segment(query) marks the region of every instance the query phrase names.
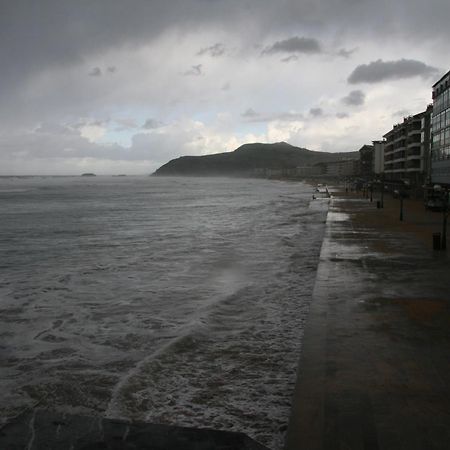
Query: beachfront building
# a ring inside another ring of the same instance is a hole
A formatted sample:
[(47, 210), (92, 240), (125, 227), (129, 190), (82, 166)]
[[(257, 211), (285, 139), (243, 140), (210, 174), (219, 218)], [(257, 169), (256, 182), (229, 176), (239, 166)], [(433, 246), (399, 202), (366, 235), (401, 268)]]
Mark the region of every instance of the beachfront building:
[(367, 180), (371, 180), (374, 174), (374, 149), (373, 145), (363, 145), (359, 150), (360, 159), (359, 164), (359, 174), (363, 179)]
[(441, 184), (450, 186), (450, 93), (450, 70), (438, 81), (433, 86), (432, 94), (433, 100), (432, 129), (432, 147), (431, 170), (431, 182), (434, 184)]
[(404, 118), (403, 122), (395, 125), (392, 129), (383, 136), (386, 140), (384, 148), (384, 171), (386, 179), (392, 181), (403, 181), (415, 186), (422, 186), (426, 180), (427, 175), (429, 156), (429, 140), (427, 148), (426, 136), (429, 136), (429, 125), (432, 108), (431, 104), (426, 111)]
[(297, 177), (305, 177), (316, 176), (321, 175), (321, 172), (320, 167), (316, 166), (299, 166), (295, 168), (295, 173)]
[(433, 104), (427, 106), (427, 110), (421, 120), (421, 149), (423, 156), (424, 178), (425, 184), (429, 184), (431, 177), (431, 154), (432, 156), (431, 147), (432, 138), (431, 129), (431, 125), (433, 109)]
[(322, 175), (329, 177), (335, 178), (348, 177), (352, 177), (358, 175), (360, 162), (356, 159), (343, 159), (334, 161), (317, 163), (316, 165), (319, 169)]
[(373, 156), (373, 173), (377, 176), (383, 173), (384, 171), (384, 151), (385, 141), (381, 140), (377, 141), (373, 141), (373, 149), (374, 147)]

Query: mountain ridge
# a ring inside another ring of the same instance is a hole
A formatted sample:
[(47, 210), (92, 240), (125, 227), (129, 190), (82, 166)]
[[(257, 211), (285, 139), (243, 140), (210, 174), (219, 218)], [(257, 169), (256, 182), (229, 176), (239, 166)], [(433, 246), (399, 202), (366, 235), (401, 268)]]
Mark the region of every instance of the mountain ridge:
[(157, 169), (153, 175), (160, 176), (197, 176), (248, 175), (257, 169), (290, 169), (301, 166), (311, 166), (317, 163), (335, 161), (341, 159), (356, 159), (360, 156), (358, 152), (347, 152), (335, 153), (315, 151), (300, 147), (293, 146), (285, 142), (275, 143), (245, 143), (233, 151), (200, 156), (183, 156), (169, 161)]

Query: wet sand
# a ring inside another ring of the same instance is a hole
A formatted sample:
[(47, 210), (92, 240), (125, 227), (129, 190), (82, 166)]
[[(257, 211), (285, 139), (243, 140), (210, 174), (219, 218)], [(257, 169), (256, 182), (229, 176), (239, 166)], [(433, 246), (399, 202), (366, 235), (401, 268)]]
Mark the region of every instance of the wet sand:
[(400, 201), (385, 195), (383, 209), (375, 208), (379, 195), (374, 194), (372, 203), (360, 194), (335, 191), (331, 203), (309, 319), (305, 333), (291, 418), (287, 434), (286, 449), (447, 449), (450, 438), (450, 265), (448, 253), (432, 250), (432, 234), (442, 231), (442, 213), (427, 212), (420, 200), (404, 199), (404, 221), (399, 221)]

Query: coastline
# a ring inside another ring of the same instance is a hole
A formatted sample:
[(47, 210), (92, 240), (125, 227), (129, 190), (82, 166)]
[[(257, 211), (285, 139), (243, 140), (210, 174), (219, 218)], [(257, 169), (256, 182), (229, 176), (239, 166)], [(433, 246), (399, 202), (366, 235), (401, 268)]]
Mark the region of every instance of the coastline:
[(425, 211), (420, 201), (406, 199), (404, 205), (404, 221), (399, 221), (399, 200), (384, 196), (384, 209), (377, 209), (378, 193), (372, 203), (360, 193), (347, 193), (337, 188), (331, 188), (334, 197), (331, 201), (310, 312), (304, 336), (285, 449), (317, 449), (340, 448), (363, 449), (401, 449), (446, 448), (450, 439), (450, 336), (448, 332), (450, 321), (449, 276), (450, 263), (447, 252), (432, 250), (432, 233), (441, 231), (442, 214)]

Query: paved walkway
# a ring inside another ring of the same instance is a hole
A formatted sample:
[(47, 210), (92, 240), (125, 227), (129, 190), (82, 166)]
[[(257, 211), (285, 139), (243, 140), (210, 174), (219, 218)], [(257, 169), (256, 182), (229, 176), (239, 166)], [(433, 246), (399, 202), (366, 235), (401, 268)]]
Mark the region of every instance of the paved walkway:
[(427, 450), (450, 449), (450, 253), (432, 251), (432, 232), (440, 229), (441, 215), (425, 215), (418, 208), (413, 219), (412, 208), (405, 203), (405, 223), (398, 223), (398, 202), (387, 198), (386, 210), (376, 210), (376, 202), (370, 203), (367, 199), (346, 197), (332, 199), (309, 319), (304, 338), (298, 379), (286, 444), (288, 450), (342, 449)]

